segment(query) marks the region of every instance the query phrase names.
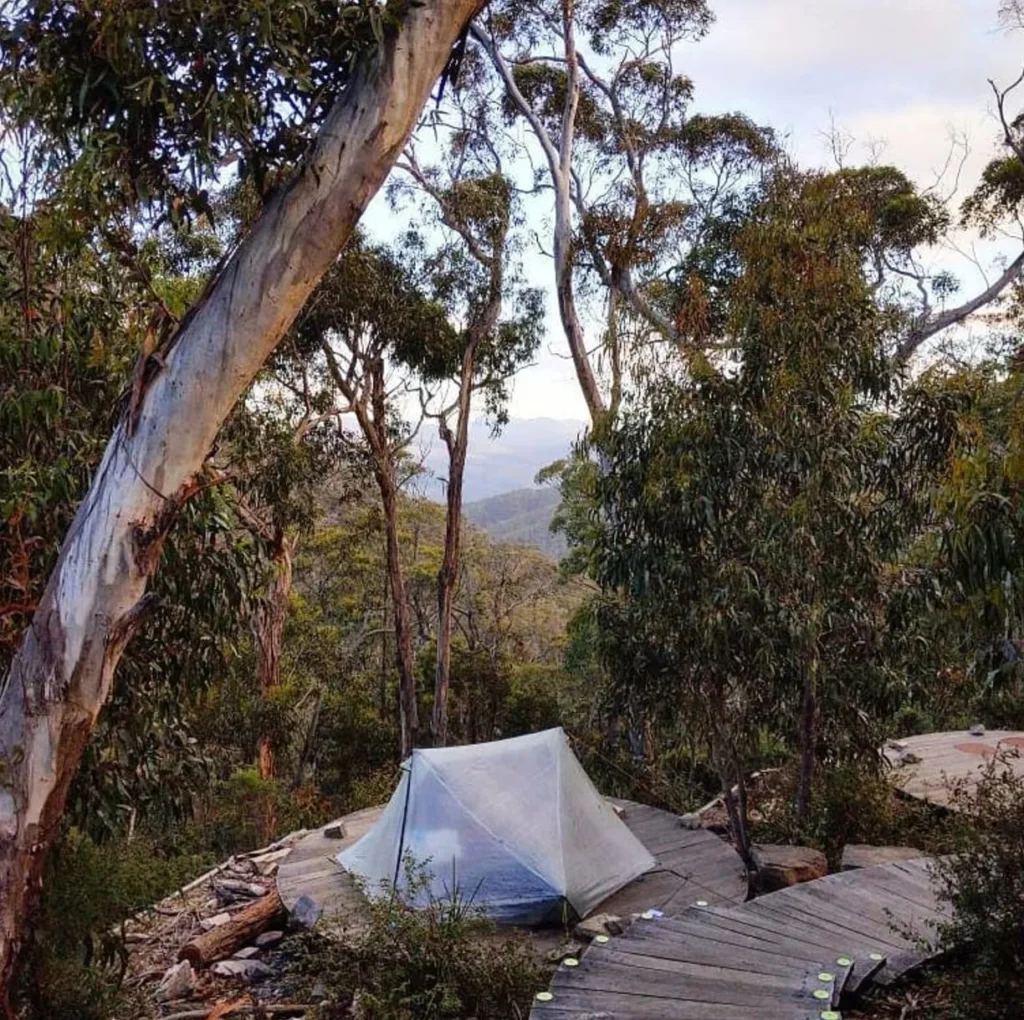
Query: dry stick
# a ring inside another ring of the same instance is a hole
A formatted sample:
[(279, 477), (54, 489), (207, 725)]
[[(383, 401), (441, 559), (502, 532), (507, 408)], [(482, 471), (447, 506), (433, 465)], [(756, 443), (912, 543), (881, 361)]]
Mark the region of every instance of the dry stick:
[[(315, 1004), (260, 1005), (255, 1003), (235, 1007), (222, 1016), (236, 1015), (247, 1013), (274, 1015), (282, 1015), (295, 1014), (302, 1015), (306, 1012), (315, 1008)], [(211, 1007), (189, 1010), (168, 1015), (160, 1018), (160, 1020), (205, 1020), (210, 1015)]]

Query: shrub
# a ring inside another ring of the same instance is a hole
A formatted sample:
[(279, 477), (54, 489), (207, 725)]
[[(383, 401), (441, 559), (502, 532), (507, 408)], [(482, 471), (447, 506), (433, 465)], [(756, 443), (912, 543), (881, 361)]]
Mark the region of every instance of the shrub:
[(939, 940), (946, 949), (963, 949), (963, 971), (954, 991), (954, 1005), (959, 1016), (981, 1020), (1017, 1020), (1024, 1002), (1024, 778), (1014, 774), (1012, 766), (1019, 753), (1007, 752), (996, 756), (988, 765), (976, 789), (961, 783), (953, 791), (953, 803), (958, 811), (959, 852), (938, 862), (934, 869), (942, 897), (953, 906), (955, 920), (939, 927)]
[(49, 859), (39, 920), (21, 968), (21, 985), (15, 997), (26, 1020), (108, 1020), (121, 996), (121, 984), (127, 959), (121, 924), (126, 918), (166, 896), (209, 865), (209, 857), (165, 855), (159, 845), (144, 836), (98, 844), (77, 829), (68, 830)]
[(799, 822), (795, 808), (797, 765), (793, 762), (765, 777), (766, 782), (756, 789), (753, 805), (762, 817), (753, 834), (757, 842), (803, 843), (820, 849), (827, 855), (832, 871), (838, 868), (846, 843), (908, 845), (933, 853), (946, 852), (954, 846), (955, 837), (948, 815), (924, 803), (902, 799), (895, 792), (877, 760), (866, 758), (841, 764), (822, 765), (817, 770), (813, 786), (810, 817), (804, 825)]
[(424, 869), (407, 864), (410, 892), (406, 898), (386, 889), (370, 900), (365, 927), (335, 939), (316, 929), (292, 941), (293, 971), (299, 977), (300, 991), (308, 995), (315, 984), (321, 984), (326, 1004), (320, 1008), (323, 1020), (339, 1020), (353, 1016), (366, 1020), (441, 1020), (470, 1017), (480, 1020), (515, 1020), (528, 1014), (533, 995), (546, 981), (522, 936), (502, 933), (475, 910), (469, 900), (459, 897), (444, 901), (429, 897), (426, 906), (414, 908), (409, 904), (424, 890), (427, 881)]

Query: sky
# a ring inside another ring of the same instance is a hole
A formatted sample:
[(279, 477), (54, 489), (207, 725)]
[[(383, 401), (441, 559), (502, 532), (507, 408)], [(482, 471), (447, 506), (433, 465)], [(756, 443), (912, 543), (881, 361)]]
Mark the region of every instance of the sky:
[[(874, 149), (881, 161), (899, 166), (923, 187), (932, 185), (948, 156), (952, 132), (967, 136), (971, 151), (962, 173), (962, 195), (995, 150), (998, 133), (989, 78), (1006, 85), (1018, 76), (1024, 63), (1024, 33), (1010, 34), (998, 25), (996, 0), (711, 0), (717, 19), (706, 39), (680, 48), (676, 66), (696, 83), (693, 109), (706, 113), (739, 110), (784, 135), (790, 152), (805, 166), (831, 166), (827, 136), (832, 125), (854, 140), (847, 162), (866, 162)], [(549, 300), (548, 331), (535, 364), (517, 376), (510, 409), (512, 417), (585, 420), (587, 416), (558, 323), (553, 300)], [(964, 257), (945, 251), (933, 253), (934, 262), (959, 273), (966, 293), (979, 286), (983, 277)], [(550, 266), (536, 253), (530, 273), (550, 287)], [(387, 229), (387, 210), (379, 200), (368, 214), (369, 225)], [(990, 249), (981, 251), (983, 262), (997, 254)], [(957, 238), (966, 247), (971, 237)]]

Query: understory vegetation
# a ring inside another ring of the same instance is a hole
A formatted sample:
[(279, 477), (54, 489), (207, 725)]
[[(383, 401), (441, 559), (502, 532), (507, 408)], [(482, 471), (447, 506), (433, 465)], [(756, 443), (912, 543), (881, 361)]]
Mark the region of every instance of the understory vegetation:
[[(994, 763), (982, 788), (946, 813), (895, 797), (880, 750), (887, 739), (940, 730), (1024, 729), (1024, 306), (1017, 249), (994, 255), (992, 280), (979, 299), (933, 257), (962, 232), (1004, 246), (1024, 215), (1024, 125), (1012, 87), (997, 92), (998, 150), (976, 183), (948, 199), (882, 163), (799, 166), (773, 129), (739, 112), (704, 113), (672, 54), (709, 32), (714, 15), (702, 0), (494, 2), (453, 52), (440, 88), (387, 179), (391, 234), (351, 237), (230, 411), (184, 494), (163, 494), (158, 529), (136, 525), (137, 561), (75, 565), (93, 593), (135, 570), (141, 595), (104, 639), (98, 716), (77, 702), (60, 717), (81, 736), (60, 780), (60, 810), (37, 826), (42, 851), (52, 841), (37, 911), (19, 923), (17, 976), (0, 1000), (20, 1020), (99, 1020), (124, 1014), (150, 986), (126, 987), (125, 921), (224, 858), (388, 799), (412, 748), (494, 740), (561, 726), (600, 792), (684, 813), (721, 796), (730, 840), (749, 863), (753, 843), (793, 842), (819, 847), (837, 869), (847, 843), (897, 844), (957, 856), (938, 870), (959, 921), (942, 938), (961, 949), (949, 1016), (1016, 1017), (1024, 992), (1024, 790)], [(56, 622), (45, 613), (69, 538), (108, 508), (90, 501), (108, 458), (137, 439), (140, 414), (219, 280), (304, 163), (336, 97), (374, 77), (411, 5), (373, 2), (23, 2), (0, 15), (0, 742), (17, 710), (34, 719), (63, 702), (71, 680), (55, 666), (15, 705), (33, 639)], [(322, 1016), (391, 1020), (519, 1017), (545, 977), (524, 942), (503, 938), (461, 899), (413, 911), (394, 895), (373, 901), (364, 929), (340, 939), (319, 927), (289, 948), (289, 980), (318, 1001)], [(590, 420), (575, 446), (537, 477), (558, 494), (553, 527), (567, 551), (559, 563), (534, 548), (496, 542), (462, 518), (471, 418), (484, 417), (498, 438), (542, 344), (566, 346)], [(10, 841), (26, 803), (24, 747), (0, 743), (0, 839)], [(421, 496), (423, 439), (442, 450), (444, 502)], [(172, 421), (183, 447), (197, 423)]]

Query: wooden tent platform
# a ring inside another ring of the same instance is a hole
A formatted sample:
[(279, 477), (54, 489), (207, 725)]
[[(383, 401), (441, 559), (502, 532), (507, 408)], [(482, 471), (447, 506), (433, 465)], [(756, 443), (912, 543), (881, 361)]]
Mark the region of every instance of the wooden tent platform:
[(688, 907), (673, 918), (639, 918), (620, 936), (590, 946), (579, 960), (562, 961), (547, 991), (537, 994), (531, 1020), (745, 1020), (837, 1020), (842, 995), (858, 991), (870, 981), (886, 984), (931, 956), (936, 922), (948, 917), (947, 908), (936, 899), (924, 859), (836, 874), (733, 906)]
[[(748, 875), (740, 858), (730, 845), (709, 831), (685, 829), (675, 814), (632, 802), (614, 800), (624, 822), (659, 862), (659, 866), (631, 883), (600, 905), (595, 911), (623, 915), (655, 908), (671, 918), (700, 900), (712, 905), (744, 902), (748, 894)], [(355, 842), (375, 823), (383, 808), (377, 806), (341, 818), (345, 839), (327, 839), (322, 828), (301, 839), (281, 863), (277, 875), (278, 893), (290, 911), (301, 896), (309, 896), (323, 907), (325, 917), (336, 921), (357, 923), (364, 901), (351, 876), (333, 860), (337, 853)]]
[(952, 783), (964, 783), (968, 790), (976, 785), (987, 762), (1000, 750), (1018, 750), (1022, 755), (1012, 763), (1017, 775), (1024, 777), (1024, 732), (1004, 731), (990, 731), (975, 737), (964, 731), (921, 735), (890, 742), (883, 750), (888, 760), (894, 766), (892, 780), (897, 788), (905, 794), (942, 807), (950, 807)]

